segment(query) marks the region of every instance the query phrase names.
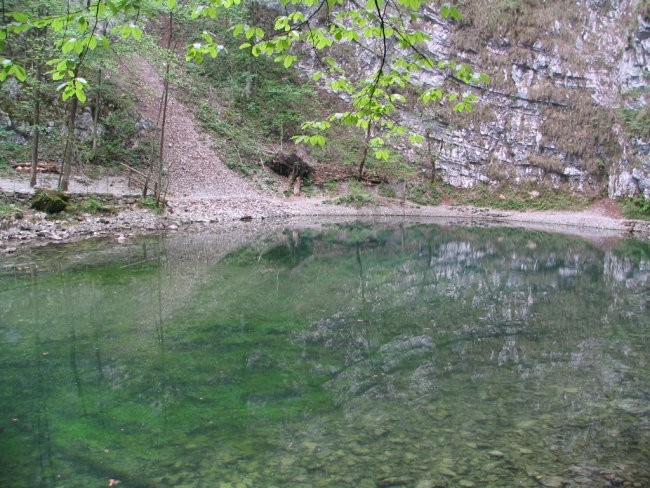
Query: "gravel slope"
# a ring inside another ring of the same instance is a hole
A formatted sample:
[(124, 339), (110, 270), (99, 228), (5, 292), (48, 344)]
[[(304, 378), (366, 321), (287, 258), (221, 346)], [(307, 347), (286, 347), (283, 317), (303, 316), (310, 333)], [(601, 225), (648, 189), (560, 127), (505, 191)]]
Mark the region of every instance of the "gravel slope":
[[(169, 185), (167, 196), (170, 201), (175, 202), (183, 200), (196, 201), (217, 198), (223, 201), (224, 198), (252, 198), (257, 196), (249, 182), (225, 166), (213, 149), (209, 136), (201, 132), (188, 108), (178, 100), (172, 89), (168, 96), (167, 119), (165, 130), (165, 144), (163, 158), (168, 169)], [(138, 95), (138, 110), (153, 122), (157, 121), (159, 116), (160, 98), (163, 88), (162, 79), (154, 67), (142, 57), (137, 56), (129, 63), (132, 82), (139, 86), (147, 87), (147, 90), (134, 90)]]

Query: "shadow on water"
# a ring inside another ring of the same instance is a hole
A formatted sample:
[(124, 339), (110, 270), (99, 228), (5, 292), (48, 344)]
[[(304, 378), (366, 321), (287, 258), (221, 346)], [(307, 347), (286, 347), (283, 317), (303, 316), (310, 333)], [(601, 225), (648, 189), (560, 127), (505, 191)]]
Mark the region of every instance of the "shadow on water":
[(122, 486), (297, 487), (594, 486), (646, 486), (650, 484), (650, 383), (647, 310), (650, 291), (650, 244), (632, 240), (599, 249), (580, 239), (533, 231), (424, 225), (389, 227), (358, 224), (286, 231), (251, 237), (247, 244), (229, 245), (218, 235), (150, 236), (125, 245), (95, 242), (36, 250), (3, 263), (0, 286), (0, 485), (13, 487), (106, 486), (109, 479), (120, 480)]

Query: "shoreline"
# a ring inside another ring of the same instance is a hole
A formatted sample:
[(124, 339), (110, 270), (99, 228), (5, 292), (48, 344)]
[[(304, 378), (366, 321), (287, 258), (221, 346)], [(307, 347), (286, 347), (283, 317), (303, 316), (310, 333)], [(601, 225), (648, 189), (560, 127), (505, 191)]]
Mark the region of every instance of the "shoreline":
[(0, 219), (0, 255), (14, 253), (23, 248), (59, 242), (70, 242), (92, 238), (113, 237), (119, 242), (142, 235), (158, 232), (255, 232), (281, 227), (311, 227), (323, 224), (356, 221), (426, 223), (449, 225), (484, 225), (514, 227), (572, 235), (596, 241), (613, 238), (625, 238), (650, 239), (650, 222), (617, 218), (600, 214), (589, 209), (575, 212), (565, 211), (508, 211), (475, 207), (442, 205), (433, 207), (420, 206), (410, 203), (383, 200), (379, 203), (358, 207), (330, 204), (323, 198), (308, 197), (274, 198), (231, 198), (200, 200), (170, 200), (165, 210), (161, 213), (131, 205), (121, 209), (115, 214), (85, 214), (48, 217), (43, 213), (26, 210), (23, 219)]

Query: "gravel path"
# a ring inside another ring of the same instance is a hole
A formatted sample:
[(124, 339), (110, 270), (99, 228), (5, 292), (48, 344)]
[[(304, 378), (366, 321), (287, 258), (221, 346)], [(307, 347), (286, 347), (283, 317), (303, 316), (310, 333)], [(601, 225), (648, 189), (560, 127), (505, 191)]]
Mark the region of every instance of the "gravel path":
[[(533, 228), (575, 234), (594, 239), (635, 235), (650, 239), (650, 222), (623, 220), (609, 204), (603, 203), (581, 212), (515, 212), (466, 207), (424, 207), (392, 200), (378, 199), (377, 204), (360, 208), (335, 205), (326, 202), (323, 198), (285, 197), (263, 194), (257, 190), (243, 177), (226, 167), (213, 149), (209, 136), (201, 132), (191, 113), (172, 93), (169, 99), (165, 154), (169, 177), (168, 206), (161, 215), (135, 206), (124, 210), (117, 215), (73, 217), (62, 220), (46, 220), (45, 215), (30, 211), (19, 220), (6, 219), (0, 222), (0, 253), (12, 253), (24, 244), (71, 240), (89, 236), (113, 236), (119, 241), (140, 233), (164, 230), (174, 232), (200, 229), (239, 230), (246, 232), (274, 226), (304, 226), (320, 222), (359, 219), (392, 219), (463, 223), (486, 223)], [(138, 111), (155, 123), (159, 110), (159, 95), (162, 91), (161, 78), (152, 66), (142, 58), (134, 58), (126, 67), (131, 86), (124, 87), (137, 94)], [(74, 193), (111, 193), (117, 195), (134, 195), (124, 177), (109, 177), (94, 181), (77, 174), (71, 180), (70, 191)], [(30, 191), (27, 174), (10, 178), (0, 178), (0, 190), (6, 193)], [(41, 175), (38, 182), (40, 187), (55, 188), (57, 181), (56, 175)]]

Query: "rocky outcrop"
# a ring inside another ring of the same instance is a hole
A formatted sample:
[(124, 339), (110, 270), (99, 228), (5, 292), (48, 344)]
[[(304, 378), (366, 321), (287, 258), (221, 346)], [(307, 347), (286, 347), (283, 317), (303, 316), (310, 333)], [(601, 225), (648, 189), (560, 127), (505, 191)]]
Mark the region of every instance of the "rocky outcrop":
[[(555, 186), (566, 185), (577, 191), (595, 194), (607, 191), (612, 198), (642, 193), (650, 199), (650, 152), (645, 119), (635, 120), (631, 128), (628, 119), (636, 117), (648, 104), (648, 65), (650, 61), (650, 20), (640, 1), (623, 0), (608, 2), (553, 2), (530, 5), (526, 2), (512, 2), (507, 6), (485, 1), (472, 2), (463, 7), (465, 19), (458, 24), (440, 20), (433, 6), (427, 10), (425, 27), (431, 36), (428, 53), (440, 59), (458, 55), (491, 77), (488, 87), (466, 87), (480, 95), (482, 104), (471, 116), (456, 116), (444, 107), (436, 107), (425, 130), (436, 143), (435, 166), (443, 180), (455, 186), (470, 187), (480, 182), (540, 183)], [(439, 74), (429, 72), (422, 81), (432, 84), (439, 83)]]

